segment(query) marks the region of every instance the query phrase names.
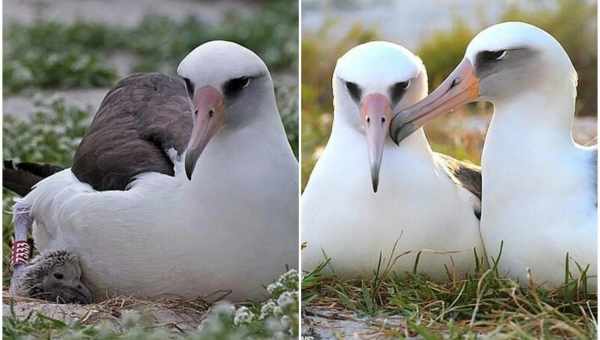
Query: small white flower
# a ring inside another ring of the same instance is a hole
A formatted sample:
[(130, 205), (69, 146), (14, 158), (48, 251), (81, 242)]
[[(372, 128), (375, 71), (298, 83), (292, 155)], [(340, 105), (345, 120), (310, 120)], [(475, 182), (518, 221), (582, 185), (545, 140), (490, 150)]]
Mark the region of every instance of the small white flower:
[(275, 282), (270, 284), (267, 286), (267, 291), (272, 295), (277, 292), (283, 290), (285, 290), (285, 287), (279, 282)]
[(283, 281), (297, 281), (298, 277), (298, 273), (297, 270), (293, 269), (292, 269), (287, 272), (281, 275), (280, 280)]
[(277, 306), (272, 300), (269, 300), (269, 301), (262, 305), (261, 310), (260, 319), (263, 320), (268, 317), (272, 315), (274, 310)]
[(282, 308), (286, 308), (286, 307), (295, 303), (295, 300), (292, 293), (286, 291), (281, 294), (277, 300), (277, 304)]
[(248, 308), (243, 306), (238, 309), (235, 314), (234, 321), (234, 325), (238, 326), (242, 324), (247, 324), (253, 321), (254, 319), (254, 313), (251, 312)]

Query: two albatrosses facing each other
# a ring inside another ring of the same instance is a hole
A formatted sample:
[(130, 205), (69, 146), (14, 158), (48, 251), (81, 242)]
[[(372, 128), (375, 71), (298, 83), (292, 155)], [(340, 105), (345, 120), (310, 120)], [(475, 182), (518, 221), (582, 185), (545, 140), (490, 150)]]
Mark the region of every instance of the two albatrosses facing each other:
[[(35, 244), (41, 251), (64, 249), (78, 256), (86, 279), (96, 298), (118, 294), (151, 297), (167, 294), (192, 297), (231, 291), (227, 299), (234, 301), (259, 298), (266, 295), (264, 287), (289, 267), (298, 267), (298, 165), (287, 139), (276, 104), (272, 80), (266, 65), (255, 53), (237, 44), (223, 41), (212, 41), (197, 47), (182, 60), (177, 71), (184, 81), (159, 74), (132, 75), (121, 81), (108, 93), (76, 153), (73, 166), (47, 177), (16, 204), (16, 211), (32, 218)], [(32, 222), (16, 224), (17, 229), (29, 228)]]
[(388, 259), (397, 240), (397, 252), (413, 251), (399, 258), (394, 269), (400, 271), (411, 271), (419, 251), (423, 250), (419, 261), (418, 270), (440, 280), (448, 277), (444, 265), (452, 271), (465, 272), (474, 269), (474, 248), (483, 255), (479, 230), (480, 176), (477, 168), (433, 152), (422, 129), (416, 129), (398, 148), (389, 136), (389, 126), (394, 111), (413, 104), (427, 95), (427, 74), (422, 61), (403, 47), (387, 42), (370, 42), (353, 48), (338, 60), (333, 77), (334, 117), (331, 135), (325, 149), (311, 175), (302, 198), (301, 236), (308, 246), (302, 251), (302, 265), (307, 271), (314, 268), (324, 259), (323, 252), (332, 259), (331, 263), (337, 274), (348, 276), (370, 275), (377, 266), (380, 253)]
[[(469, 102), (482, 100), (492, 102), (494, 113), (485, 141), (482, 157), (482, 173), (483, 181), (481, 230), (488, 255), (497, 256), (502, 241), (503, 247), (499, 267), (527, 285), (529, 268), (534, 282), (554, 287), (561, 285), (565, 279), (566, 256), (587, 270), (589, 287), (596, 287), (597, 243), (597, 147), (581, 147), (573, 142), (571, 131), (574, 117), (577, 74), (566, 52), (554, 38), (540, 29), (525, 23), (508, 22), (492, 26), (479, 33), (468, 45), (464, 59), (443, 83), (424, 100), (396, 115), (391, 126), (392, 137), (399, 141), (408, 137), (432, 118)], [(577, 267), (571, 263), (572, 274), (579, 275)]]

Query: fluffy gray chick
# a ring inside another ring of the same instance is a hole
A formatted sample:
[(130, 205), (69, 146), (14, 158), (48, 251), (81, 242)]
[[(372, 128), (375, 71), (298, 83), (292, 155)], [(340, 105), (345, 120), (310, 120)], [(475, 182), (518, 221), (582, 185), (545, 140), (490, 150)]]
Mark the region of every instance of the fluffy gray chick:
[(13, 295), (42, 299), (58, 303), (71, 303), (88, 304), (92, 302), (93, 298), (91, 292), (81, 279), (82, 273), (80, 264), (77, 256), (65, 250), (53, 250), (41, 254), (32, 259), (30, 263), (17, 266), (11, 282), (10, 293)]

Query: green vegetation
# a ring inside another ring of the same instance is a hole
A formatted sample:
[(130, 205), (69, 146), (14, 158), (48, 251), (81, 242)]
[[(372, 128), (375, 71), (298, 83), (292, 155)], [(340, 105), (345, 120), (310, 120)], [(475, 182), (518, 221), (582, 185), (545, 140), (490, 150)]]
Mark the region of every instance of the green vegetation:
[(416, 271), (400, 274), (392, 270), (396, 258), (406, 255), (392, 252), (387, 258), (382, 256), (372, 278), (361, 280), (345, 280), (337, 277), (334, 270), (335, 261), (327, 258), (319, 267), (302, 278), (302, 310), (326, 306), (338, 306), (332, 308), (354, 312), (356, 318), (368, 322), (371, 317), (401, 315), (404, 322), (398, 327), (374, 325), (384, 335), (403, 339), (410, 336), (421, 336), (425, 339), (441, 339), (444, 335), (451, 339), (473, 339), (482, 334), (505, 339), (571, 338), (590, 339), (596, 337), (597, 327), (596, 323), (597, 307), (596, 294), (586, 291), (585, 279), (575, 279), (572, 273), (585, 275), (587, 269), (579, 268), (571, 262), (572, 272), (567, 265), (564, 286), (556, 289), (550, 290), (537, 286), (532, 279), (526, 288), (520, 287), (518, 283), (502, 275), (497, 268), (501, 258), (500, 253), (492, 262), (491, 268), (486, 267), (480, 257), (475, 252), (473, 271), (463, 276), (448, 271), (448, 283), (434, 282)]
[(77, 22), (70, 24), (40, 20), (31, 26), (13, 23), (6, 26), (4, 41), (4, 94), (14, 94), (28, 88), (42, 88), (47, 89), (110, 86), (119, 75), (109, 57), (116, 52), (129, 54), (135, 57), (134, 71), (150, 71), (165, 70), (172, 73), (181, 59), (190, 51), (201, 43), (216, 39), (237, 41), (261, 55), (272, 72), (286, 71), (295, 73), (298, 58), (297, 43), (298, 29), (296, 24), (298, 19), (297, 7), (280, 1), (269, 1), (259, 12), (249, 16), (243, 16), (237, 13), (229, 13), (224, 20), (235, 25), (209, 25), (193, 17), (180, 21), (165, 17), (148, 16), (138, 26), (131, 28), (109, 26), (97, 23)]
[(267, 287), (270, 298), (263, 303), (249, 303), (237, 307), (228, 303), (218, 303), (211, 307), (206, 318), (200, 325), (196, 331), (185, 333), (176, 331), (176, 327), (170, 331), (152, 324), (144, 315), (136, 312), (124, 312), (116, 322), (119, 327), (115, 327), (114, 323), (106, 321), (97, 325), (89, 325), (79, 322), (71, 324), (36, 313), (23, 318), (16, 317), (11, 305), (11, 313), (4, 316), (3, 329), (3, 334), (6, 339), (18, 339), (29, 336), (36, 338), (53, 339), (99, 339), (103, 340), (122, 339), (165, 339), (188, 340), (249, 339), (296, 339), (298, 335), (298, 274), (294, 269), (282, 275), (277, 281)]
[(29, 121), (21, 120), (9, 115), (4, 117), (3, 145), (4, 158), (19, 161), (37, 162), (61, 165), (66, 167), (70, 166), (74, 152), (86, 130), (91, 116), (90, 108), (84, 109), (73, 106), (67, 106), (63, 99), (58, 98), (50, 102), (36, 101), (37, 110)]
[[(68, 167), (71, 163), (74, 152), (85, 132), (89, 123), (90, 111), (71, 106), (66, 106), (63, 99), (57, 99), (48, 103), (40, 101), (36, 103), (38, 109), (33, 115), (31, 121), (25, 121), (17, 119), (9, 115), (4, 115), (3, 138), (3, 145), (4, 159), (9, 159), (17, 161), (22, 161), (46, 163)], [(14, 194), (3, 189), (3, 283), (8, 284), (11, 271), (9, 267), (10, 253), (10, 241), (14, 234), (12, 222), (11, 207), (13, 203)]]
[[(380, 38), (376, 31), (356, 25), (343, 37), (337, 41), (329, 33), (332, 24), (328, 23), (318, 32), (303, 35), (302, 44), (302, 180), (303, 188), (318, 157), (320, 149), (325, 145), (331, 128), (332, 114), (331, 76), (337, 59), (355, 45)], [(521, 9), (515, 4), (502, 14), (500, 21), (517, 20), (531, 23), (549, 32), (563, 45), (570, 57), (579, 75), (577, 106), (577, 115), (596, 115), (597, 107), (597, 71), (596, 4), (585, 0), (556, 0), (545, 7), (541, 4), (532, 4), (527, 10)], [(468, 43), (479, 30), (494, 23), (488, 22), (479, 27), (469, 26), (462, 18), (456, 17), (452, 28), (434, 33), (423, 41), (414, 52), (422, 58), (428, 72), (430, 91), (439, 84), (461, 60)], [(452, 121), (460, 121), (461, 116), (468, 116), (476, 114), (475, 110), (458, 110), (452, 116), (440, 117), (426, 127), (426, 132), (434, 150), (442, 152), (459, 159), (466, 159), (478, 164), (480, 156), (483, 136), (478, 133), (459, 131), (447, 131)], [(489, 112), (489, 106), (482, 106), (476, 112)], [(328, 45), (322, 45), (320, 41), (328, 41)]]
[(278, 106), (282, 120), (287, 136), (289, 142), (296, 157), (298, 159), (299, 137), (298, 106), (298, 87), (296, 83), (292, 84), (286, 84), (282, 82), (280, 83), (275, 80), (275, 92)]

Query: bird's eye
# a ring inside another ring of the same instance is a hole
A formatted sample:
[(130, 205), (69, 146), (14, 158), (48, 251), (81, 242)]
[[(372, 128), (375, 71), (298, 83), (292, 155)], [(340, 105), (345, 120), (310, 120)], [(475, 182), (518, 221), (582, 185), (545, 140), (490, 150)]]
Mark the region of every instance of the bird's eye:
[(507, 50), (500, 50), (496, 51), (487, 51), (481, 52), (482, 58), (486, 61), (497, 61), (501, 60), (505, 58), (508, 52)]
[(354, 100), (356, 101), (360, 101), (361, 95), (361, 90), (359, 86), (355, 83), (351, 82), (346, 82), (346, 89), (347, 87), (349, 93)]
[(184, 79), (186, 87), (186, 89), (190, 98), (192, 98), (194, 93), (194, 85), (191, 81), (190, 79), (184, 77), (183, 79)]
[(406, 80), (406, 81), (396, 83), (394, 86), (394, 87), (403, 89), (407, 89), (408, 88), (410, 84), (410, 80)]
[(410, 85), (410, 80), (406, 80), (408, 81), (399, 82), (395, 83), (391, 88), (390, 93), (391, 91), (390, 96), (393, 103), (397, 103), (402, 97), (404, 95), (405, 91)]
[(226, 82), (223, 87), (223, 91), (226, 96), (233, 96), (240, 92), (243, 89), (249, 86), (251, 82), (252, 78), (244, 76), (237, 78), (231, 79)]
[(55, 277), (57, 280), (61, 280), (65, 277), (64, 276), (62, 273), (54, 273), (53, 277), (54, 275), (54, 279)]

